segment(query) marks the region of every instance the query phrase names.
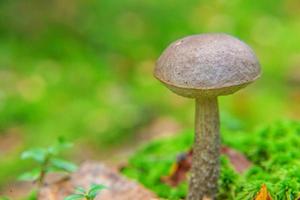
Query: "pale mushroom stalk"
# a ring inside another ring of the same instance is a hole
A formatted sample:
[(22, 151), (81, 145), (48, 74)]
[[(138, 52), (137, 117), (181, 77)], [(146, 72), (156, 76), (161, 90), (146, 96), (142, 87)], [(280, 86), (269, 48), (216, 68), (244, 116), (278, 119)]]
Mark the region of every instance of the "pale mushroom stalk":
[(220, 149), (219, 116), (218, 105), (218, 101), (217, 97), (203, 97), (196, 99), (195, 126), (195, 142), (193, 148), (193, 155), (190, 185), (190, 189), (188, 199), (191, 200), (198, 200), (205, 196), (209, 198), (213, 198), (217, 191), (217, 183), (219, 175), (220, 164), (219, 163)]
[(260, 65), (254, 53), (250, 47), (238, 39), (226, 34), (203, 34), (185, 37), (172, 43), (162, 54), (157, 62), (154, 73), (155, 77), (168, 87), (172, 91), (179, 95), (190, 98), (196, 99), (195, 130), (195, 142), (193, 151), (192, 168), (189, 189), (188, 200), (202, 200), (203, 198), (214, 199), (217, 193), (218, 180), (220, 168), (219, 160), (220, 148), (220, 140), (218, 104), (218, 96), (220, 96), (232, 94), (256, 80), (260, 75)]

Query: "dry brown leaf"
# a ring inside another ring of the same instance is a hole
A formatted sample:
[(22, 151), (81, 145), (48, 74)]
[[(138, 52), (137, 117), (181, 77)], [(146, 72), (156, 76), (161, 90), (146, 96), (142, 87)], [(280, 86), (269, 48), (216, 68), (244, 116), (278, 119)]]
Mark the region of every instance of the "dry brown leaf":
[(158, 200), (153, 193), (136, 182), (128, 179), (110, 167), (103, 165), (105, 164), (94, 162), (85, 162), (80, 166), (78, 170), (69, 177), (69, 179), (65, 179), (61, 181), (49, 182), (46, 179), (47, 184), (40, 189), (39, 194), (39, 200), (63, 200), (67, 196), (73, 193), (76, 187), (89, 188), (91, 184), (102, 184), (108, 187), (110, 189), (103, 190), (100, 195), (95, 198), (99, 200)]
[(189, 151), (189, 152), (181, 154), (182, 155), (178, 156), (177, 160), (173, 165), (171, 168), (170, 173), (169, 175), (161, 178), (162, 181), (167, 184), (174, 187), (176, 186), (186, 179), (187, 174), (189, 171), (191, 167), (192, 157), (192, 150)]
[(272, 200), (272, 199), (269, 193), (265, 184), (264, 183), (261, 187), (261, 188), (258, 194), (255, 199), (256, 200)]
[(230, 162), (234, 168), (236, 172), (240, 173), (241, 174), (248, 170), (251, 166), (252, 164), (247, 158), (245, 155), (232, 148), (226, 146), (222, 146), (221, 149), (221, 153), (229, 158)]

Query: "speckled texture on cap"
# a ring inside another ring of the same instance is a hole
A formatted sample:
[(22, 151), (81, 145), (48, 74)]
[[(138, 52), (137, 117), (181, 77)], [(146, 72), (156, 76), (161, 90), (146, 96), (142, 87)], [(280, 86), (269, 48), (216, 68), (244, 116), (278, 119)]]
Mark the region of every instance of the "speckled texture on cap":
[[(172, 43), (162, 54), (158, 60), (156, 66), (154, 73), (155, 77), (157, 78), (165, 84), (172, 90), (184, 96), (194, 97), (201, 93), (209, 95), (224, 95), (232, 93), (252, 82), (260, 76), (260, 65), (254, 53), (250, 47), (240, 40), (226, 34), (218, 33), (209, 34), (193, 35), (178, 40)], [(228, 87), (230, 90), (226, 91)]]

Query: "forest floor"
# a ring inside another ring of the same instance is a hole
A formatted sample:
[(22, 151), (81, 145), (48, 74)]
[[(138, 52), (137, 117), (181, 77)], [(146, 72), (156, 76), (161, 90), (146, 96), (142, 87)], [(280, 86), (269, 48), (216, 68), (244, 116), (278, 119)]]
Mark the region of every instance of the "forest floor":
[[(154, 120), (146, 126), (136, 131), (135, 137), (132, 141), (127, 141), (114, 148), (108, 150), (104, 150), (100, 152), (93, 149), (88, 146), (89, 145), (80, 144), (80, 148), (75, 148), (75, 158), (78, 163), (82, 163), (88, 161), (97, 161), (107, 166), (112, 169), (116, 169), (126, 165), (128, 157), (144, 144), (156, 139), (171, 136), (179, 132), (183, 128), (174, 119), (162, 117)], [(14, 199), (18, 199), (26, 197), (35, 186), (33, 183), (27, 182), (20, 182), (16, 181), (14, 182), (8, 183), (0, 193), (2, 195), (6, 195)], [(4, 156), (6, 152), (11, 151), (16, 148), (20, 145), (20, 135), (17, 130), (13, 129), (7, 133), (0, 136), (0, 151)]]

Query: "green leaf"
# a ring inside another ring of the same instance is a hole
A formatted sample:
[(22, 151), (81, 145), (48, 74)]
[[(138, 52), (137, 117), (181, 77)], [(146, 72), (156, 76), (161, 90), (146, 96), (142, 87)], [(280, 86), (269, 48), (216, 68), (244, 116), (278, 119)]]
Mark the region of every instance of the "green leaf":
[(74, 194), (69, 196), (65, 198), (63, 199), (65, 200), (77, 200), (85, 198), (85, 196), (81, 194)]
[(85, 189), (81, 187), (77, 187), (76, 190), (76, 192), (83, 194), (85, 194)]
[(95, 198), (100, 191), (107, 188), (106, 186), (99, 184), (92, 184), (92, 185), (88, 193), (88, 196), (92, 198)]
[(57, 144), (54, 145), (48, 148), (48, 152), (53, 155), (57, 155), (59, 153), (64, 150), (72, 147), (73, 145), (72, 143), (68, 142), (63, 138), (59, 138)]
[(20, 181), (34, 181), (38, 179), (41, 172), (41, 170), (39, 169), (33, 169), (32, 171), (26, 172), (20, 175), (18, 178)]
[(50, 161), (53, 167), (58, 168), (56, 169), (69, 172), (73, 172), (77, 170), (77, 166), (74, 164), (70, 162), (64, 160), (58, 159), (51, 159), (51, 161)]
[(46, 160), (47, 155), (47, 151), (45, 149), (39, 148), (35, 148), (37, 149), (33, 149), (26, 151), (24, 151), (21, 155), (21, 159), (32, 159), (40, 163), (44, 162), (45, 158)]

